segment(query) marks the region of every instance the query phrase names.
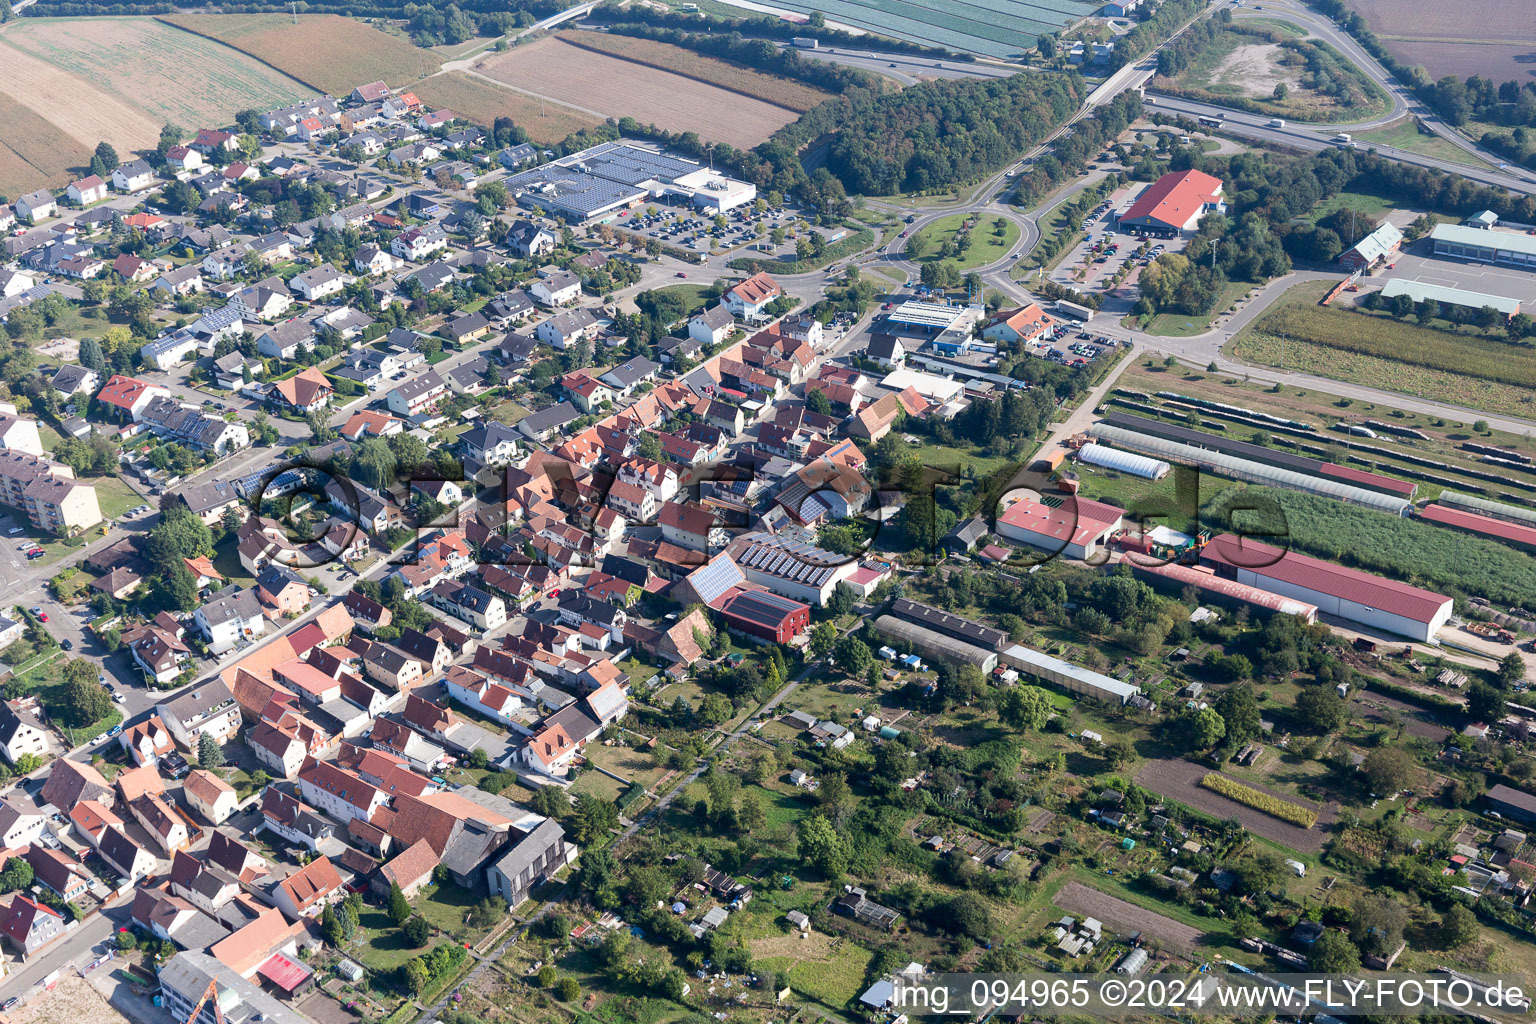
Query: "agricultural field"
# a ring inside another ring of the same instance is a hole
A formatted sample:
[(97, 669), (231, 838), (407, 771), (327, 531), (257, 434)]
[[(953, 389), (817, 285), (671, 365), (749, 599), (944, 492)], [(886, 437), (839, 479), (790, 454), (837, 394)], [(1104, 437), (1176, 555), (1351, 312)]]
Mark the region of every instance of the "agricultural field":
[(1349, 5), (1361, 15), (1388, 50), (1404, 63), (1423, 66), (1432, 80), (1451, 74), (1459, 79), (1480, 74), (1496, 82), (1525, 79), (1536, 40), (1536, 26), (1529, 16), (1530, 6), (1523, 0), (1468, 0), (1455, 4), (1412, 4), (1397, 0), (1349, 0)]
[(1306, 853), (1316, 853), (1323, 848), (1333, 816), (1326, 808), (1318, 817), (1323, 827), (1308, 828), (1284, 821), (1206, 788), (1201, 783), (1207, 773), (1205, 768), (1186, 760), (1167, 759), (1148, 761), (1136, 775), (1137, 783), (1156, 793), (1221, 820), (1236, 819), (1250, 832), (1292, 849)]
[(73, 177), (72, 169), (82, 167), (89, 162), (94, 144), (88, 146), (4, 91), (0, 89), (0, 194), (13, 198), (42, 186), (61, 187)]
[(1113, 932), (1123, 934), (1138, 932), (1148, 936), (1155, 936), (1166, 945), (1192, 952), (1203, 946), (1204, 934), (1199, 930), (1072, 880), (1059, 890), (1054, 900), (1056, 906), (1079, 917), (1095, 917)]
[(492, 55), (476, 64), (476, 72), (537, 97), (541, 96), (605, 117), (630, 117), (674, 132), (695, 131), (703, 138), (745, 148), (756, 145), (796, 116), (794, 110), (664, 70), (579, 47), (554, 35), (501, 54)]
[(90, 149), (105, 138), (126, 158), (130, 151), (155, 144), (161, 125), (170, 122), (189, 130), (227, 124), (238, 109), (275, 107), (313, 94), (313, 88), (216, 41), (202, 38), (149, 17), (68, 19), (24, 18), (9, 23), (0, 34), (0, 61), (8, 70), (0, 89), (19, 102), (43, 113), (62, 132)]
[(556, 143), (577, 131), (602, 123), (602, 117), (553, 102), (462, 72), (456, 71), (434, 75), (413, 85), (411, 90), (428, 106), (449, 108), (475, 123), (490, 125), (498, 115), (508, 117), (527, 132), (531, 142), (543, 145)]
[(742, 67), (663, 42), (628, 36), (589, 32), (569, 32), (559, 37), (566, 42), (587, 50), (621, 58), (641, 65), (669, 72), (755, 98), (802, 113), (818, 105), (829, 97), (829, 93), (802, 83)]
[(1450, 331), (1398, 321), (1386, 316), (1316, 306), (1321, 286), (1306, 284), (1290, 289), (1287, 298), (1243, 330), (1231, 344), (1230, 354), (1257, 363), (1302, 371), (1354, 383), (1364, 383), (1489, 412), (1530, 415), (1533, 387), (1536, 382), (1536, 352), (1468, 330)]
[(296, 25), (290, 15), (278, 13), (253, 14), (176, 14), (160, 17), (163, 22), (221, 42), (282, 71), (307, 84), (309, 92), (322, 91), (342, 98), (358, 85), (381, 79), (396, 88), (438, 71), (442, 56), (419, 48), (405, 38), (338, 15), (303, 15)]
[(957, 0), (951, 3), (921, 3), (916, 0), (789, 0), (777, 6), (808, 14), (820, 10), (831, 21), (909, 41), (1000, 58), (1015, 58), (1033, 47), (1036, 37), (1096, 13), (1101, 5), (1080, 0)]

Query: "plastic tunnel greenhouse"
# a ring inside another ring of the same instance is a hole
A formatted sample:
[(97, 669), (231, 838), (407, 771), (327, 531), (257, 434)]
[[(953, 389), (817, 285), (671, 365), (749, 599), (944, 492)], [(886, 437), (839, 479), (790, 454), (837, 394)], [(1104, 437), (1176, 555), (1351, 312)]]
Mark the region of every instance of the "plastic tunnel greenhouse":
[(1278, 487), (1332, 498), (1399, 515), (1407, 515), (1413, 505), (1406, 499), (1333, 480), (1313, 476), (1131, 431), (1100, 422), (1090, 427), (1089, 432), (1099, 440), (1143, 454), (1190, 466), (1245, 483)]
[(1088, 443), (1077, 452), (1078, 459), (1087, 464), (1127, 473), (1139, 477), (1155, 480), (1160, 480), (1170, 472), (1171, 467), (1168, 463), (1141, 455), (1122, 451), (1094, 443)]
[(1449, 490), (1443, 490), (1437, 500), (1442, 504), (1480, 513), (1532, 527), (1536, 527), (1536, 510), (1528, 509), (1495, 501), (1477, 496)]

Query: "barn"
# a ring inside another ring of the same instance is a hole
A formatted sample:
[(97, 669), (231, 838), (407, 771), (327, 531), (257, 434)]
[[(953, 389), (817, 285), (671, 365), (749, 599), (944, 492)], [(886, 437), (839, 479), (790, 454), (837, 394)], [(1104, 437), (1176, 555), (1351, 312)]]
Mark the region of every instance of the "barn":
[(1273, 593), (1291, 597), (1315, 605), (1320, 613), (1362, 626), (1426, 642), (1445, 624), (1452, 612), (1453, 598), (1227, 533), (1215, 538), (1201, 551), (1201, 561), (1220, 576)]

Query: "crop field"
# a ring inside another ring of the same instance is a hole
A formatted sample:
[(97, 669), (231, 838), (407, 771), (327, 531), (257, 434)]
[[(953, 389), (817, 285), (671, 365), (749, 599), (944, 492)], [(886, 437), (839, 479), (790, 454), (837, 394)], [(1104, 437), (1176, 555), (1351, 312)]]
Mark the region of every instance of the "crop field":
[(1316, 811), (1279, 798), (1248, 785), (1241, 783), (1215, 772), (1209, 772), (1201, 779), (1201, 786), (1281, 820), (1309, 829), (1316, 821)]
[(542, 101), (537, 97), (461, 72), (448, 72), (423, 79), (411, 88), (426, 105), (451, 109), (471, 121), (489, 126), (497, 116), (509, 117), (527, 132), (530, 140), (537, 144), (553, 144), (580, 130), (600, 124), (603, 118), (550, 101)]
[(0, 89), (39, 112), (76, 140), (92, 149), (99, 140), (111, 141), (125, 159), (130, 151), (155, 144), (161, 124), (173, 123), (189, 130), (227, 124), (238, 109), (266, 109), (311, 95), (314, 89), (231, 48), (147, 17), (66, 19), (25, 18), (12, 21), (0, 34), (0, 65), (7, 69)]
[(1077, 0), (881, 0), (787, 0), (777, 6), (804, 13), (822, 11), (828, 19), (900, 39), (1001, 58), (1015, 57), (1032, 48), (1037, 37), (1095, 13), (1101, 5)]
[(549, 37), (487, 58), (476, 65), (477, 72), (518, 89), (607, 117), (629, 117), (675, 132), (695, 130), (701, 138), (749, 149), (797, 116), (790, 109), (674, 73), (578, 47), (559, 37)]
[(357, 86), (380, 79), (397, 88), (438, 70), (442, 56), (415, 46), (407, 39), (374, 28), (362, 22), (337, 15), (303, 15), (296, 25), (288, 14), (264, 13), (260, 14), (177, 14), (160, 17), (161, 21), (223, 43), (272, 66), (309, 85), (309, 91), (321, 90), (342, 98)]
[(33, 109), (0, 90), (0, 194), (13, 197), (42, 186), (61, 186), (72, 178), (71, 169), (88, 164), (94, 146), (87, 146), (46, 119)]
[(742, 67), (663, 42), (628, 36), (589, 32), (573, 32), (560, 35), (562, 40), (587, 50), (609, 55), (747, 95), (798, 112), (807, 111), (829, 97), (829, 93), (802, 83)]
[(1286, 822), (1201, 786), (1207, 770), (1194, 763), (1178, 759), (1148, 761), (1137, 774), (1136, 783), (1163, 796), (1220, 819), (1236, 819), (1251, 833), (1304, 853), (1316, 853), (1322, 849), (1333, 815), (1325, 808), (1317, 818), (1325, 827), (1320, 829), (1308, 828)]
[(1258, 363), (1299, 370), (1355, 383), (1364, 383), (1486, 411), (1529, 415), (1536, 378), (1536, 351), (1475, 334), (1428, 328), (1374, 314), (1316, 306), (1317, 286), (1302, 285), (1292, 289), (1287, 298), (1242, 331), (1232, 344), (1232, 355)]
[(1362, 15), (1390, 52), (1405, 63), (1423, 65), (1433, 80), (1449, 74), (1461, 79), (1474, 74), (1487, 76), (1494, 81), (1525, 80), (1536, 48), (1536, 25), (1529, 16), (1530, 6), (1526, 0), (1468, 0), (1453, 4), (1422, 4), (1401, 0), (1350, 0), (1350, 5)]

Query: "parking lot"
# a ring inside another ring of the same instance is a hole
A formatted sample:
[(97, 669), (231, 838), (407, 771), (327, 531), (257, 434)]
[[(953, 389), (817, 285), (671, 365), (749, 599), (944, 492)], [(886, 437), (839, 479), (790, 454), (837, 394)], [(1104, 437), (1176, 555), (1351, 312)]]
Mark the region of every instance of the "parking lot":
[(1086, 293), (1111, 292), (1115, 299), (1106, 302), (1105, 311), (1117, 311), (1122, 304), (1128, 309), (1135, 297), (1134, 286), (1141, 268), (1163, 253), (1180, 251), (1188, 244), (1184, 238), (1163, 239), (1143, 237), (1115, 229), (1116, 214), (1132, 203), (1141, 186), (1117, 190), (1096, 208), (1085, 223), (1086, 237), (1062, 256), (1049, 276), (1054, 283)]
[(1360, 282), (1363, 289), (1369, 284), (1383, 285), (1387, 279), (1400, 278), (1443, 287), (1455, 288), (1515, 299), (1528, 306), (1536, 306), (1536, 272), (1469, 262), (1431, 255), (1431, 242), (1426, 238), (1415, 243), (1395, 260), (1395, 269), (1381, 268), (1375, 275)]
[[(795, 220), (796, 212), (785, 207), (770, 208), (758, 216), (749, 205), (725, 213), (726, 227), (716, 231), (715, 215), (700, 212), (691, 207), (678, 207), (654, 203), (615, 222), (615, 227), (642, 234), (665, 244), (706, 252), (712, 249), (729, 249), (760, 241), (765, 246), (772, 246), (767, 234), (777, 227), (787, 227)], [(765, 233), (760, 240), (756, 233), (755, 224), (764, 223)], [(785, 249), (793, 246), (780, 246), (773, 249)]]

